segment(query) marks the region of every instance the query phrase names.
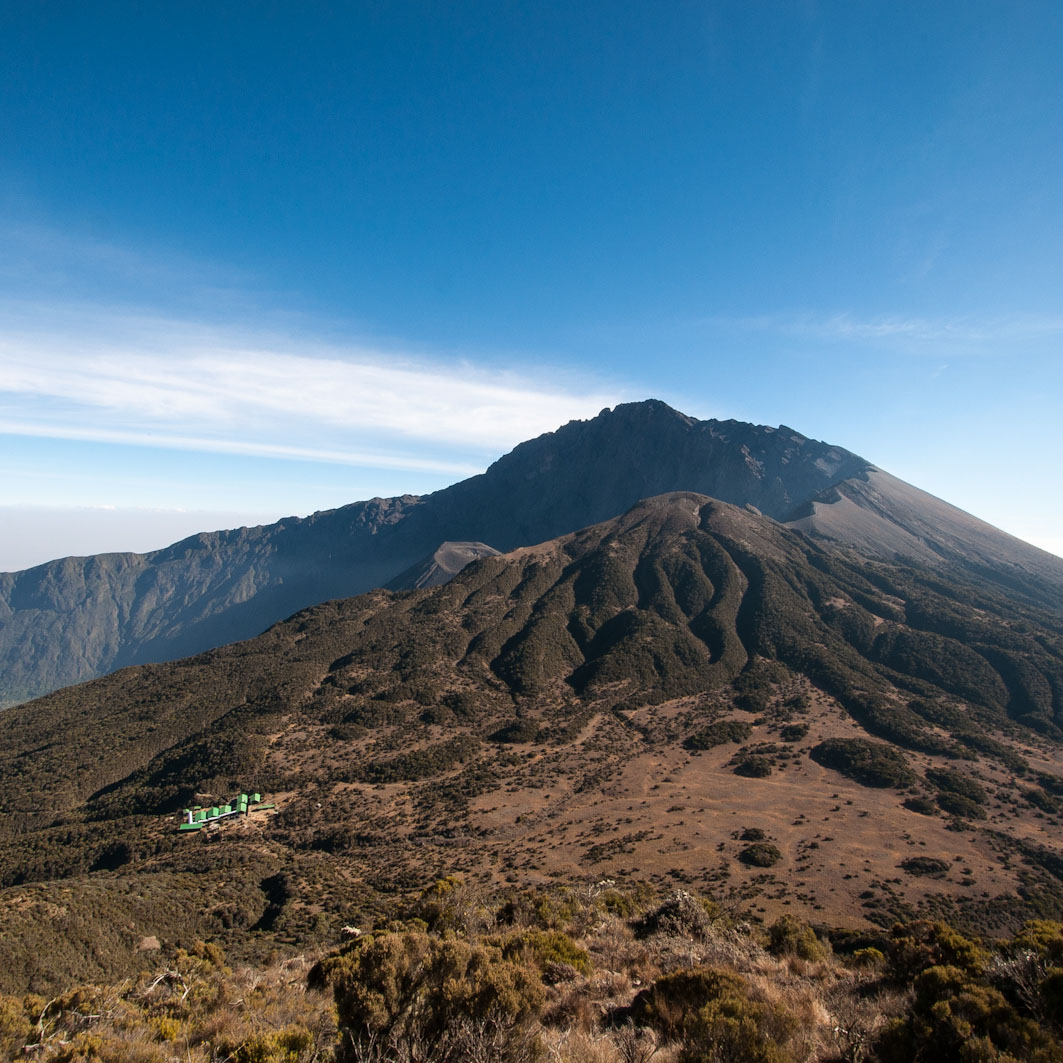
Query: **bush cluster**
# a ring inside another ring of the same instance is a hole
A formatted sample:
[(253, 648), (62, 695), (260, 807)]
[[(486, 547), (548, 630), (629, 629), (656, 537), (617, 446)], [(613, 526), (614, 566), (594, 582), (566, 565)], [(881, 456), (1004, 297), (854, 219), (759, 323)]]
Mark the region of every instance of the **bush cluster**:
[(902, 788), (912, 784), (916, 780), (903, 754), (898, 750), (885, 744), (861, 739), (828, 739), (813, 748), (810, 755), (816, 762), (845, 774), (865, 786)]
[(898, 923), (889, 933), (830, 932), (838, 953), (806, 923), (786, 914), (764, 929), (753, 929), (692, 892), (678, 891), (666, 896), (607, 883), (492, 894), (453, 875), (430, 885), (410, 902), (380, 909), (376, 924), (313, 963), (301, 958), (257, 968), (232, 968), (218, 946), (204, 942), (158, 955), (151, 969), (116, 985), (78, 985), (51, 996), (0, 996), (0, 1056), (60, 1063), (408, 1063), (646, 1063), (655, 1058), (671, 1063), (836, 1063), (840, 1060), (880, 1063), (935, 1059), (974, 1063), (1063, 1063), (1063, 924), (1038, 919), (1011, 939), (989, 944), (974, 942), (943, 922)]

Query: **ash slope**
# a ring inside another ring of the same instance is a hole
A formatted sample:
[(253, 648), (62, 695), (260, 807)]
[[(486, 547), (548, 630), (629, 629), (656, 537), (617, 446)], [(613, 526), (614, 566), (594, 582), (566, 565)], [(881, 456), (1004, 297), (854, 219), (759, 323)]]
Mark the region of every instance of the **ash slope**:
[(19, 573), (0, 575), (0, 706), (133, 664), (172, 659), (251, 636), (294, 611), (325, 600), (357, 594), (399, 578), (447, 541), (480, 541), (503, 551), (550, 539), (622, 513), (638, 499), (673, 490), (691, 490), (739, 505), (751, 505), (777, 521), (794, 521), (807, 532), (881, 557), (898, 553), (969, 567), (1033, 601), (1063, 606), (1063, 562), (884, 474), (853, 453), (802, 436), (791, 429), (692, 419), (658, 401), (627, 404), (521, 444), (484, 473), (428, 496), (376, 499), (264, 527), (201, 534), (154, 553), (67, 558)]
[[(853, 924), (919, 911), (961, 913), (990, 929), (1035, 910), (1063, 912), (1060, 758), (1063, 716), (1063, 621), (974, 582), (946, 581), (930, 566), (846, 559), (765, 517), (688, 492), (643, 501), (623, 516), (551, 542), (473, 563), (443, 587), (396, 594), (384, 591), (313, 607), (253, 640), (178, 662), (131, 668), (10, 710), (0, 737), (0, 829), (3, 833), (0, 925), (10, 971), (31, 962), (18, 949), (48, 953), (53, 892), (91, 896), (94, 913), (155, 888), (171, 913), (175, 896), (213, 890), (241, 867), (263, 887), (245, 889), (221, 922), (195, 927), (237, 948), (268, 916), (296, 941), (322, 913), (340, 920), (346, 892), (361, 883), (394, 890), (446, 870), (529, 878), (632, 874), (688, 881), (761, 907)], [(192, 839), (175, 835), (169, 815), (199, 792), (219, 800), (250, 784), (277, 796), (281, 812), (269, 822)], [(742, 832), (762, 830), (782, 862), (770, 871), (742, 863)], [(898, 870), (927, 852), (950, 857), (929, 881)], [(82, 955), (102, 932), (88, 916), (72, 932)], [(134, 934), (152, 934), (156, 915), (146, 911)]]
[(386, 589), (400, 591), (435, 587), (446, 583), (469, 564), (484, 557), (499, 555), (499, 551), (483, 543), (475, 542), (445, 542), (432, 554), (388, 583)]

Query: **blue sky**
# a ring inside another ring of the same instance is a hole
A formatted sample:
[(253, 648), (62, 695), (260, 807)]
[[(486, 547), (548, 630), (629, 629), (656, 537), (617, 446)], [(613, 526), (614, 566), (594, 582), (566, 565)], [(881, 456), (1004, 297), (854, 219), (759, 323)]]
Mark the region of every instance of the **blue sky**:
[(498, 3), (4, 4), (0, 11), (0, 571), (71, 553), (159, 546), (200, 528), (264, 521), (375, 495), (430, 491), (478, 470), (522, 439), (620, 401), (657, 396), (690, 413), (786, 425), (834, 442), (1026, 539), (1063, 553), (1063, 505), (1058, 460), (1063, 401), (1063, 7), (1057, 3), (934, 2)]

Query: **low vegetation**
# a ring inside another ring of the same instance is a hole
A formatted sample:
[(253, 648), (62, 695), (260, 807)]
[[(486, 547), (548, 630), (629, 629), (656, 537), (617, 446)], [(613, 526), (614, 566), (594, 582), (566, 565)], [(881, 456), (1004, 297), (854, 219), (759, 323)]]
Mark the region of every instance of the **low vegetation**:
[(910, 769), (904, 756), (899, 750), (885, 744), (861, 739), (828, 739), (812, 749), (811, 758), (826, 767), (839, 771), (865, 786), (903, 788), (915, 783), (915, 777)]
[(722, 720), (709, 725), (688, 737), (684, 742), (685, 747), (692, 750), (702, 750), (709, 749), (722, 744), (744, 742), (749, 738), (752, 730), (751, 726), (748, 722), (737, 720)]
[(48, 998), (31, 994), (0, 996), (0, 1054), (50, 1063), (360, 1063), (698, 1063), (721, 1060), (751, 1063), (892, 1063), (928, 1058), (989, 1063), (1063, 1061), (1063, 924), (1036, 919), (1009, 939), (979, 943), (940, 922), (908, 922), (874, 934), (828, 931), (787, 915), (763, 927), (684, 890), (663, 896), (643, 886), (627, 888), (608, 883), (491, 894), (452, 876), (380, 911), (371, 926), (344, 928), (344, 942), (301, 956), (251, 966), (232, 964), (213, 943), (146, 955), (141, 972), (117, 984), (76, 983)]

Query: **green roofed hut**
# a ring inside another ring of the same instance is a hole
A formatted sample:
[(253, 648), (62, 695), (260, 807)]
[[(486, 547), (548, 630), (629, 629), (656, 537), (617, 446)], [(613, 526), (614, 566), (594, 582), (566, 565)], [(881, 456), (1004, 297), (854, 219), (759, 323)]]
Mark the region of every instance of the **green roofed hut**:
[(181, 831), (195, 831), (235, 815), (248, 816), (251, 812), (275, 807), (271, 804), (262, 804), (262, 793), (255, 792), (251, 794), (241, 793), (231, 802), (206, 808), (199, 806), (183, 809), (182, 820), (177, 828)]

